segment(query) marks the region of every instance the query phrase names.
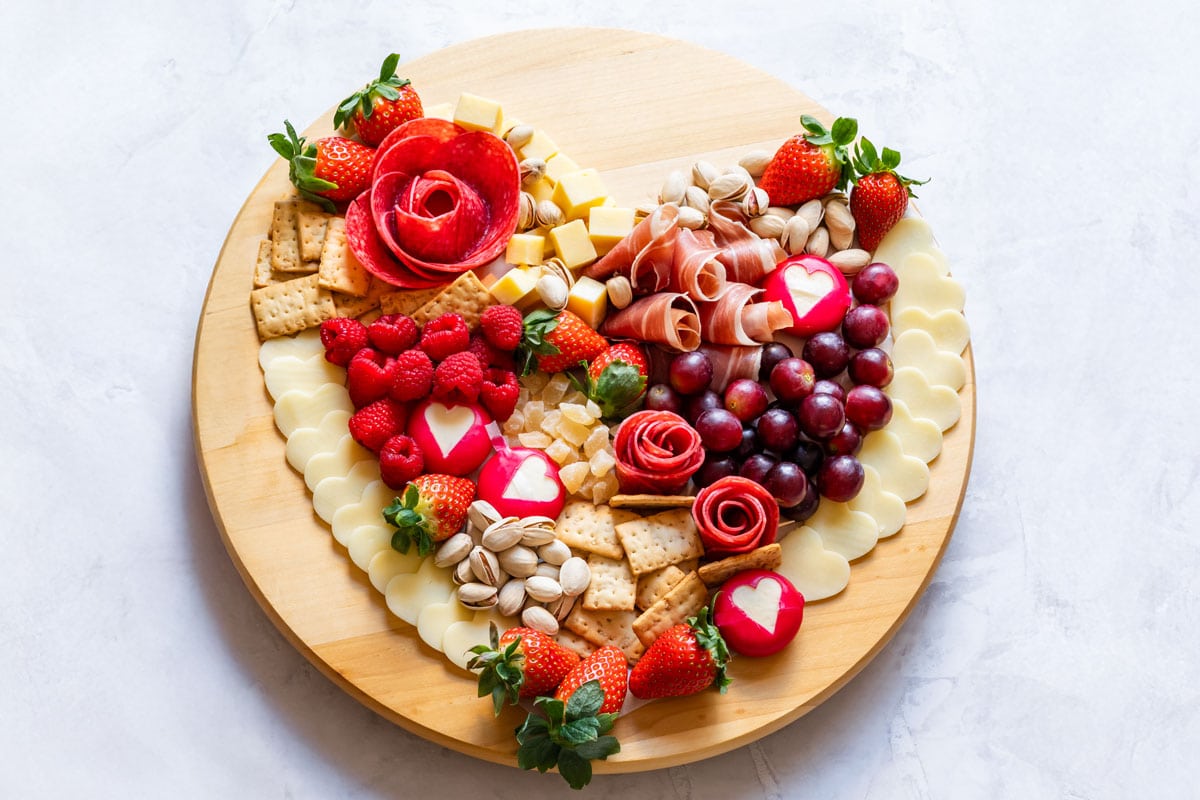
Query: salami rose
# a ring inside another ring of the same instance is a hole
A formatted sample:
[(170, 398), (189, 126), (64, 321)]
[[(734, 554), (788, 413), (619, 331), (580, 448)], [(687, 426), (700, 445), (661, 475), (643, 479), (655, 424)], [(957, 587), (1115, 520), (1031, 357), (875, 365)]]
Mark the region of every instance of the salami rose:
[(691, 510), (708, 558), (720, 558), (745, 553), (775, 541), (779, 519), (779, 507), (768, 491), (758, 483), (738, 476), (731, 476), (720, 479), (699, 491)]
[(355, 201), (347, 213), (347, 239), (356, 257), (371, 273), (385, 282), (405, 288), (419, 288), (446, 283), (462, 272), (487, 265), (503, 251), (516, 226), (520, 191), (520, 175), (515, 155), (505, 142), (488, 132), (466, 130), (448, 121), (420, 118), (398, 127), (381, 143), (375, 163), (371, 189)]
[(634, 414), (624, 420), (618, 429), (614, 441), (615, 467), (622, 492), (630, 493), (675, 494), (682, 492), (691, 477), (703, 463), (704, 454), (699, 435), (682, 417), (671, 412), (646, 410)]

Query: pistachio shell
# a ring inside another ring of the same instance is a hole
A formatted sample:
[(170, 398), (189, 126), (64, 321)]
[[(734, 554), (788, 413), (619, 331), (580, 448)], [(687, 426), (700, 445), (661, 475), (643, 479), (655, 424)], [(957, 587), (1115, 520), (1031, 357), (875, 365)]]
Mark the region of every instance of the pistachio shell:
[(742, 209), (747, 217), (754, 218), (764, 214), (769, 205), (769, 198), (766, 192), (759, 188), (755, 187), (748, 191), (742, 201)]
[(871, 255), (867, 250), (856, 249), (845, 249), (827, 256), (828, 260), (837, 267), (845, 275), (855, 275), (870, 263)]
[(500, 567), (514, 577), (526, 578), (535, 574), (539, 560), (535, 551), (522, 545), (516, 545), (496, 555)]
[(713, 164), (705, 160), (699, 160), (693, 165), (692, 172), (692, 179), (694, 186), (702, 190), (706, 190), (712, 181), (721, 175), (721, 171)]
[(513, 522), (502, 520), (494, 523), (483, 532), (481, 541), (484, 547), (494, 552), (503, 551), (520, 542), (524, 534), (524, 528), (515, 522), (515, 517)]
[(501, 566), (496, 555), (485, 547), (481, 545), (473, 548), (468, 557), (472, 572), (478, 581), (491, 586), (497, 586), (501, 581)]
[(811, 234), (810, 228), (806, 217), (797, 214), (787, 221), (784, 225), (781, 237), (781, 245), (791, 256), (803, 252)]
[(505, 141), (515, 150), (522, 148), (531, 140), (535, 132), (533, 126), (521, 124), (513, 127), (505, 134)]
[(781, 217), (770, 214), (765, 214), (761, 216), (753, 218), (749, 221), (749, 226), (752, 231), (760, 237), (766, 239), (775, 239), (779, 238), (783, 235), (785, 227), (785, 221)]
[(469, 559), (463, 558), (455, 567), (451, 576), (454, 583), (461, 585), (475, 580), (472, 566)]
[(706, 223), (706, 215), (692, 207), (685, 206), (680, 208), (679, 214), (677, 218), (677, 225), (680, 227), (695, 230), (702, 228)]
[(664, 183), (660, 193), (659, 199), (660, 203), (681, 203), (684, 198), (686, 190), (690, 183), (688, 176), (682, 170), (675, 170), (670, 173)]
[(571, 612), (577, 600), (577, 596), (570, 596), (564, 593), (558, 600), (548, 603), (546, 607), (549, 612), (560, 622), (564, 621)]
[(536, 281), (535, 288), (539, 297), (549, 309), (560, 310), (565, 307), (568, 299), (569, 289), (565, 282), (558, 275), (550, 274), (545, 274)]
[(491, 525), (502, 518), (499, 512), (486, 500), (476, 500), (468, 507), (468, 517), (472, 525), (481, 530), (485, 530)]
[(541, 159), (532, 158), (523, 160), (519, 165), (521, 180), (523, 186), (530, 186), (546, 174), (547, 163)]
[(558, 633), (559, 629), (558, 621), (552, 613), (540, 605), (533, 605), (525, 608), (521, 615), (521, 620), (524, 625), (543, 632), (549, 635), (554, 635)]
[(570, 547), (563, 542), (557, 539), (537, 549), (538, 554), (541, 559), (546, 562), (555, 565), (560, 565), (573, 556)]
[(754, 150), (741, 157), (738, 161), (738, 165), (745, 169), (751, 176), (756, 178), (761, 176), (774, 156), (771, 152), (763, 150)]
[(526, 599), (526, 593), (524, 587), (524, 579), (513, 578), (499, 590), (496, 609), (505, 616), (515, 616), (520, 610)]
[(684, 205), (705, 214), (709, 212), (710, 200), (707, 191), (697, 186), (690, 186), (685, 192)]
[(722, 175), (710, 184), (708, 191), (709, 197), (713, 200), (740, 200), (753, 186), (753, 179), (742, 170), (741, 172), (733, 172)]
[(438, 548), (434, 557), (434, 565), (440, 567), (449, 567), (457, 564), (466, 558), (473, 546), (473, 541), (469, 534), (463, 533), (457, 533), (445, 540)]
[(590, 568), (584, 559), (573, 555), (561, 565), (559, 573), (559, 581), (565, 595), (574, 596), (581, 594), (586, 590), (591, 578)]
[(606, 281), (607, 294), (610, 302), (615, 308), (620, 309), (627, 307), (632, 301), (632, 289), (631, 284), (628, 278), (624, 276), (617, 276)]
[(814, 199), (800, 205), (795, 215), (804, 217), (808, 223), (811, 230), (815, 230), (820, 224), (824, 215), (824, 207), (820, 199)]
[(535, 218), (538, 227), (557, 227), (565, 222), (565, 216), (562, 210), (551, 200), (543, 200), (538, 202), (535, 208)]
[(461, 585), (457, 590), (459, 602), (464, 606), (471, 609), (482, 609), (491, 607), (496, 605), (498, 600), (498, 593), (496, 587), (476, 582), (472, 582)]
[(562, 588), (557, 580), (546, 576), (534, 575), (525, 580), (524, 588), (529, 597), (539, 602), (552, 602), (562, 596)]
[(548, 530), (542, 527), (526, 527), (522, 538), (519, 543), (528, 547), (537, 547), (555, 539), (555, 533), (552, 527)]
[(528, 231), (535, 227), (536, 223), (536, 202), (531, 194), (527, 192), (522, 192), (520, 196), (517, 227), (519, 231)]
[(810, 236), (804, 248), (804, 252), (823, 257), (827, 255), (829, 251), (829, 235), (827, 230), (823, 227), (818, 227)]

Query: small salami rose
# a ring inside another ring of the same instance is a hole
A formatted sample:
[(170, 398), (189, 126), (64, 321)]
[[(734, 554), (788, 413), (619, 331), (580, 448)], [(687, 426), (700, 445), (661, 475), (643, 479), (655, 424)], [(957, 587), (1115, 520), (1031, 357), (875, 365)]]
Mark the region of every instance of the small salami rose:
[(714, 621), (731, 649), (744, 656), (759, 657), (771, 655), (781, 650), (794, 639), (802, 624), (805, 600), (803, 596), (786, 577), (771, 571), (755, 569), (738, 573), (723, 584), (714, 604)]
[(622, 492), (630, 493), (675, 494), (683, 491), (691, 477), (703, 463), (704, 453), (699, 434), (679, 415), (668, 411), (647, 410), (635, 413), (622, 422), (613, 441), (617, 474)]
[(779, 509), (775, 500), (765, 488), (756, 482), (737, 476), (730, 476), (719, 479), (699, 492), (692, 508), (692, 514), (708, 557), (717, 558), (744, 553), (775, 541), (779, 519)]

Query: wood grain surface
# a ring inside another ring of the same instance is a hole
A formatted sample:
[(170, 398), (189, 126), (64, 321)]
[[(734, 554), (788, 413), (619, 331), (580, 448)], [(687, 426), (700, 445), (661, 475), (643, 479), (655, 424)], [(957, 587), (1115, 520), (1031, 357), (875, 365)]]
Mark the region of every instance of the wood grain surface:
[[(302, 477), (288, 467), (257, 361), (259, 344), (248, 302), (257, 243), (268, 230), (273, 200), (289, 190), (285, 164), (277, 159), (238, 213), (218, 258), (198, 326), (193, 370), (193, 414), (198, 459), (210, 505), (228, 551), (254, 597), (289, 640), (319, 669), (361, 702), (410, 731), (453, 749), (498, 763), (515, 764), (513, 731), (524, 713), (509, 709), (496, 721), (489, 702), (476, 698), (473, 679), (419, 641), (413, 628), (389, 614), (383, 599), (315, 515)], [(505, 34), (453, 46), (402, 66), (428, 105), (454, 101), (462, 90), (497, 99), (509, 114), (544, 129), (579, 165), (596, 167), (622, 206), (653, 198), (669, 170), (702, 158), (728, 165), (750, 149), (772, 149), (799, 129), (799, 115), (810, 112), (829, 123), (832, 115), (792, 87), (729, 56), (659, 36), (607, 29), (563, 29)], [(729, 692), (643, 704), (617, 721), (622, 752), (596, 767), (599, 772), (641, 771), (698, 760), (745, 745), (792, 722), (820, 704), (860, 671), (895, 634), (929, 581), (954, 528), (969, 474), (975, 426), (974, 367), (968, 348), (962, 419), (945, 434), (943, 452), (932, 462), (929, 492), (909, 506), (905, 529), (853, 564), (849, 587), (835, 598), (809, 605), (800, 637), (780, 655), (764, 659), (736, 658)], [(309, 128), (310, 136), (330, 133), (332, 110)], [(359, 77), (347, 76), (347, 87), (359, 85)]]

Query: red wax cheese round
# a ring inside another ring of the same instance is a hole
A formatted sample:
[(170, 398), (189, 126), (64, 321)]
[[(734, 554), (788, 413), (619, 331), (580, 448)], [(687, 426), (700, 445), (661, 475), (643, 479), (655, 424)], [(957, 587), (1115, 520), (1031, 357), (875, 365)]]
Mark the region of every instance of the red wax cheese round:
[(714, 620), (729, 647), (738, 653), (751, 657), (764, 657), (778, 652), (794, 639), (802, 624), (804, 604), (803, 596), (786, 577), (772, 571), (755, 569), (744, 571), (737, 574), (724, 583), (715, 601)]
[(428, 398), (413, 409), (408, 421), (407, 433), (424, 453), (426, 472), (463, 476), (468, 475), (479, 467), (492, 451), (491, 439), (486, 426), (493, 420), (483, 408), (473, 403), (444, 403)]
[(480, 499), (488, 501), (501, 515), (518, 517), (543, 516), (556, 519), (565, 505), (566, 491), (559, 477), (557, 464), (541, 450), (517, 447), (498, 449), (493, 457), (484, 464), (477, 481), (477, 494)]
[(815, 255), (801, 254), (784, 260), (763, 282), (764, 301), (781, 301), (792, 315), (793, 324), (787, 331), (798, 336), (806, 337), (818, 332), (833, 330), (840, 326), (851, 303), (851, 295), (848, 283), (838, 268), (826, 260)]

